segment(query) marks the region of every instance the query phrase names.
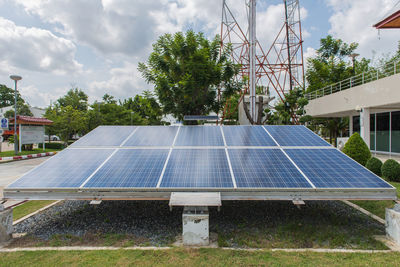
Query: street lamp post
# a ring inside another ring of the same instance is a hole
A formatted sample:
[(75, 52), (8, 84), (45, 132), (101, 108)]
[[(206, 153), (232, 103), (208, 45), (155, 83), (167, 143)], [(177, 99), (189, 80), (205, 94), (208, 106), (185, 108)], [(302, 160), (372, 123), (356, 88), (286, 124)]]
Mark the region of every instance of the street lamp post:
[(14, 150), (16, 156), (18, 153), (17, 135), (17, 81), (21, 80), (23, 78), (20, 76), (16, 75), (12, 75), (11, 74), (10, 79), (14, 80), (15, 84), (15, 92), (14, 115)]

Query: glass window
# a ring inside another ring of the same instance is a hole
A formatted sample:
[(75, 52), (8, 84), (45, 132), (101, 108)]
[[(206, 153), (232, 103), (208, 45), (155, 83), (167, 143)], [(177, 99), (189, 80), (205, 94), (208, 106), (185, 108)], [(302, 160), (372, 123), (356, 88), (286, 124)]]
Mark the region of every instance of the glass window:
[(376, 150), (379, 151), (384, 151), (389, 152), (389, 133), (390, 117), (390, 113), (388, 112), (386, 113), (380, 113), (376, 114), (377, 125), (376, 134)]
[(392, 133), (391, 131), (391, 151), (394, 152), (400, 153), (400, 111), (396, 111), (391, 113), (392, 117), (391, 126)]
[(370, 117), (370, 150), (375, 150), (375, 114), (371, 114)]
[(360, 135), (360, 116), (353, 116), (353, 133), (358, 132)]

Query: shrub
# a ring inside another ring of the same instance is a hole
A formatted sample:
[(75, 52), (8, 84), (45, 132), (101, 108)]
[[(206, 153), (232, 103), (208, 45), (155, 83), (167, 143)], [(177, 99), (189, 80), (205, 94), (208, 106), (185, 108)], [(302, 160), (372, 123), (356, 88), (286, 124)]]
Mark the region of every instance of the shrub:
[(382, 171), (382, 176), (390, 181), (400, 182), (400, 165), (397, 161), (392, 159), (389, 159), (385, 161), (385, 162), (382, 166), (381, 173)]
[(367, 145), (366, 144), (357, 132), (356, 131), (349, 139), (346, 143), (343, 149), (343, 152), (350, 157), (359, 163), (365, 166), (366, 162), (371, 158), (371, 153)]
[[(54, 149), (64, 149), (65, 147), (63, 143), (46, 143), (45, 148)], [(39, 148), (43, 148), (43, 144), (39, 144), (38, 146)]]
[(371, 157), (367, 162), (365, 166), (366, 166), (367, 170), (368, 169), (374, 173), (379, 176), (381, 176), (382, 161), (377, 158), (373, 157)]

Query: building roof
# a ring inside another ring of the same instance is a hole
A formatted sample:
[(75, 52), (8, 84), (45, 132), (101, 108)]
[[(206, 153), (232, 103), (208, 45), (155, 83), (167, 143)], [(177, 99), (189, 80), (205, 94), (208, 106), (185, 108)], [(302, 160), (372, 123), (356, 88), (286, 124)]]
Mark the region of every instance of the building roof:
[[(44, 125), (50, 125), (54, 122), (45, 118), (41, 118), (35, 117), (25, 116), (17, 115), (17, 124), (25, 124)], [(14, 118), (10, 118), (10, 123), (14, 123)]]
[(400, 28), (400, 10), (399, 10), (395, 12), (381, 21), (372, 26), (376, 27), (377, 29), (394, 28)]

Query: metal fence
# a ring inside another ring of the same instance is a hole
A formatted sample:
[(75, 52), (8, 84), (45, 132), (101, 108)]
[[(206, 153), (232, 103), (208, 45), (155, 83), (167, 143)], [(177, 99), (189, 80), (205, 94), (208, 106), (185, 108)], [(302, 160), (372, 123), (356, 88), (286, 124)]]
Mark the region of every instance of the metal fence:
[(310, 93), (305, 94), (305, 97), (309, 100), (315, 99), (341, 91), (357, 86), (387, 77), (400, 73), (400, 60), (396, 60), (398, 61), (391, 62), (370, 71), (365, 72), (341, 81), (330, 85), (323, 88)]

